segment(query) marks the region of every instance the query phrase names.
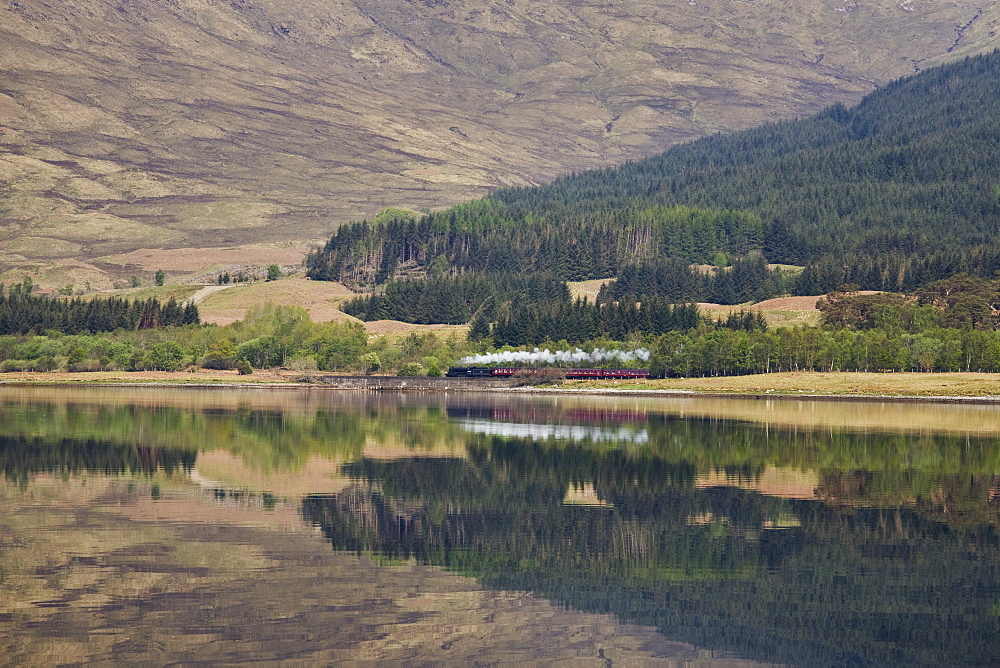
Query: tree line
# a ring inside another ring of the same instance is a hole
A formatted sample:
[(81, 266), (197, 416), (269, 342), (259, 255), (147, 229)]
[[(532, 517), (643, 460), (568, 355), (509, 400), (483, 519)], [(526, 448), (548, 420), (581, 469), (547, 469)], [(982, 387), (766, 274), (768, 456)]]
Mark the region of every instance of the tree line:
[(1000, 372), (1000, 332), (943, 328), (912, 334), (896, 330), (871, 329), (865, 330), (830, 330), (818, 328), (800, 327), (749, 331), (720, 328), (689, 332), (671, 332), (658, 339), (651, 348), (650, 372), (655, 377), (721, 376), (792, 371), (848, 371), (871, 372), (896, 371), (946, 372), (972, 371), (981, 372)]
[(476, 272), (436, 275), (426, 278), (415, 278), (389, 281), (382, 292), (349, 300), (340, 307), (344, 312), (367, 321), (389, 319), (420, 324), (465, 324), (481, 309), (503, 302), (569, 300), (569, 292), (565, 282), (549, 272), (527, 274), (505, 272), (492, 275)]
[(797, 273), (778, 268), (770, 269), (765, 258), (756, 255), (736, 260), (727, 268), (704, 271), (679, 258), (658, 258), (622, 267), (616, 279), (603, 286), (597, 298), (600, 303), (615, 301), (642, 301), (651, 297), (670, 299), (676, 301), (710, 302), (731, 305), (764, 300), (796, 290)]
[(73, 334), (84, 332), (106, 332), (121, 329), (144, 329), (200, 323), (200, 316), (196, 305), (189, 303), (181, 305), (173, 297), (164, 304), (152, 297), (146, 300), (130, 300), (113, 297), (89, 300), (74, 299), (66, 300), (33, 294), (33, 286), (29, 280), (6, 289), (0, 283), (0, 334), (25, 334), (29, 332), (39, 333), (50, 330)]
[(236, 369), (249, 374), (254, 369), (281, 367), (299, 371), (304, 379), (319, 371), (358, 373), (395, 372), (408, 365), (422, 373), (447, 367), (460, 357), (485, 348), (456, 336), (445, 338), (432, 334), (412, 334), (399, 340), (378, 337), (371, 340), (361, 323), (342, 321), (313, 323), (304, 308), (267, 303), (251, 308), (243, 320), (224, 326), (162, 327), (150, 329), (117, 329), (111, 332), (66, 334), (51, 328), (43, 334), (0, 335), (0, 372), (25, 371), (98, 371), (109, 370), (138, 371), (151, 370), (174, 371), (191, 368)]
[(378, 220), (344, 224), (329, 241), (306, 258), (307, 275), (314, 279), (339, 281), (354, 288), (382, 284), (401, 272), (416, 269), (426, 272), (469, 271), (493, 274), (548, 272), (564, 280), (581, 280), (613, 276), (623, 264), (666, 255), (686, 258), (691, 262), (728, 264), (729, 259), (761, 250), (763, 231), (758, 215), (730, 210), (677, 206), (608, 207), (600, 203), (584, 202), (536, 212), (516, 213), (499, 200), (487, 198), (430, 214), (390, 213)]
[(570, 345), (602, 337), (617, 340), (623, 340), (630, 337), (655, 336), (671, 331), (693, 329), (703, 322), (696, 304), (675, 304), (662, 300), (651, 299), (639, 306), (630, 302), (599, 305), (588, 300), (578, 299), (572, 301), (528, 302), (499, 309), (495, 322), (487, 324), (484, 315), (477, 316), (471, 325), (469, 336), (475, 340), (489, 337), (496, 346), (520, 346), (540, 344), (551, 341), (564, 341)]

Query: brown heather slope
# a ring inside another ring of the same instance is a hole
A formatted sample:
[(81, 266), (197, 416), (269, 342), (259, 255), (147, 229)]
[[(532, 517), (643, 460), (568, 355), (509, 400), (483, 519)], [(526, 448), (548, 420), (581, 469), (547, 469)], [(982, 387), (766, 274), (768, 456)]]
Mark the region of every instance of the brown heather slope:
[[(436, 208), (483, 194), (498, 185), (542, 182), (564, 172), (611, 164), (654, 153), (676, 142), (815, 111), (835, 101), (855, 101), (879, 83), (994, 45), (1000, 5), (982, 0), (939, 3), (920, 0), (702, 0), (617, 3), (540, 0), (230, 0), (19, 0), (0, 3), (0, 272), (18, 266), (46, 282), (48, 268), (64, 264), (54, 286), (71, 274), (98, 281), (93, 268), (126, 278), (136, 269), (100, 259), (141, 248), (223, 247), (296, 241), (299, 248), (328, 235), (337, 224), (391, 207)], [(73, 269), (66, 260), (90, 262)]]

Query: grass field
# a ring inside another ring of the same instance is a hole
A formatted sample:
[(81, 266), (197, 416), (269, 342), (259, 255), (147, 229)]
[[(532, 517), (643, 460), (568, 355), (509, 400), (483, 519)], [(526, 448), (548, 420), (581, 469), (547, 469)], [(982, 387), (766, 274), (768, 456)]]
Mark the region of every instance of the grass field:
[(815, 326), (820, 324), (821, 316), (815, 305), (820, 296), (795, 296), (775, 298), (749, 305), (724, 305), (708, 303), (700, 303), (699, 307), (708, 315), (714, 317), (742, 310), (760, 311), (769, 326), (776, 327)]
[(595, 279), (583, 281), (566, 282), (572, 299), (577, 299), (581, 297), (587, 298), (591, 301), (595, 301), (600, 290), (603, 286), (613, 280), (611, 277), (604, 279)]
[(131, 300), (145, 300), (151, 298), (164, 302), (172, 298), (178, 301), (184, 301), (192, 297), (202, 286), (196, 285), (168, 285), (154, 286), (125, 289), (99, 293), (91, 293), (81, 297), (86, 300), (106, 298), (110, 295)]
[(253, 306), (271, 302), (282, 305), (295, 305), (304, 308), (314, 322), (325, 322), (338, 319), (354, 319), (336, 308), (344, 300), (355, 295), (339, 283), (310, 280), (296, 276), (275, 281), (226, 286), (204, 298), (198, 305), (203, 322), (225, 325), (244, 318), (248, 310)]
[(740, 376), (653, 380), (636, 382), (598, 381), (568, 381), (563, 386), (569, 388), (647, 389), (652, 390), (680, 390), (696, 392), (732, 394), (796, 394), (862, 396), (934, 396), (985, 397), (1000, 396), (1000, 375), (985, 373), (872, 373), (850, 372), (789, 372)]

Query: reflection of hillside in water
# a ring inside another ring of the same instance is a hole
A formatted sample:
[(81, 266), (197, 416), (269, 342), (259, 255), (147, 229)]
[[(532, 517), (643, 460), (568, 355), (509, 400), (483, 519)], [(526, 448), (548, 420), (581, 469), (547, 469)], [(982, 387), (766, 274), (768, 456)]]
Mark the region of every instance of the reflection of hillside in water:
[[(60, 476), (77, 482), (80, 495), (89, 472), (118, 481), (102, 494), (109, 506), (143, 521), (252, 522), (255, 514), (298, 524), (300, 516), (320, 529), (335, 548), (438, 566), (465, 573), (496, 589), (530, 591), (578, 610), (614, 614), (624, 620), (658, 627), (665, 637), (764, 660), (794, 663), (998, 663), (996, 602), (1000, 600), (1000, 450), (985, 411), (963, 414), (976, 424), (971, 430), (901, 428), (899, 421), (915, 414), (889, 407), (860, 406), (862, 415), (894, 415), (892, 429), (832, 428), (832, 421), (849, 422), (858, 404), (816, 407), (784, 405), (781, 419), (773, 419), (769, 401), (722, 408), (719, 402), (480, 397), (244, 392), (150, 392), (130, 389), (128, 393), (18, 394), (0, 390), (0, 475), (28, 489), (18, 499), (31, 497), (33, 477), (55, 486)], [(820, 426), (788, 416), (821, 412)], [(176, 495), (183, 485), (184, 503), (153, 495)]]
[[(699, 487), (695, 466), (650, 455), (491, 437), (470, 448), (469, 459), (361, 460), (344, 468), (358, 483), (337, 495), (312, 495), (303, 501), (303, 517), (320, 527), (335, 548), (448, 567), (499, 589), (527, 590), (583, 611), (616, 613), (623, 621), (656, 626), (669, 638), (762, 660), (812, 665), (856, 663), (996, 663), (1000, 650), (992, 640), (1000, 629), (994, 607), (1000, 591), (1000, 540), (993, 526), (951, 527), (913, 508), (859, 508), (851, 510), (819, 501), (783, 499), (728, 486)], [(603, 505), (565, 504), (566, 490), (589, 486)], [(995, 518), (996, 507), (987, 492), (998, 480), (992, 476), (972, 484)], [(754, 478), (753, 468), (732, 467), (725, 473), (733, 480)]]
[[(496, 439), (521, 439), (557, 450), (573, 445), (605, 452), (617, 451), (635, 459), (652, 458), (690, 472), (693, 486), (732, 486), (788, 498), (817, 498), (840, 504), (886, 506), (909, 505), (948, 521), (996, 523), (990, 500), (998, 497), (992, 477), (1000, 473), (1000, 453), (995, 434), (987, 437), (953, 431), (950, 424), (943, 432), (847, 429), (766, 422), (775, 402), (733, 400), (728, 412), (742, 415), (738, 420), (718, 417), (725, 400), (694, 401), (549, 397), (391, 395), (370, 393), (114, 389), (88, 392), (2, 388), (0, 399), (4, 419), (0, 426), (0, 469), (21, 480), (32, 471), (135, 470), (174, 466), (173, 458), (217, 484), (298, 498), (308, 493), (336, 491), (349, 482), (341, 465), (366, 459), (392, 460), (407, 457), (471, 458), (470, 450)], [(894, 415), (896, 420), (942, 407), (860, 406), (856, 403), (821, 406), (806, 402), (794, 408), (801, 413), (821, 413), (827, 423), (837, 408), (848, 418), (860, 412)], [(978, 431), (986, 428), (990, 407), (978, 407), (966, 415)]]

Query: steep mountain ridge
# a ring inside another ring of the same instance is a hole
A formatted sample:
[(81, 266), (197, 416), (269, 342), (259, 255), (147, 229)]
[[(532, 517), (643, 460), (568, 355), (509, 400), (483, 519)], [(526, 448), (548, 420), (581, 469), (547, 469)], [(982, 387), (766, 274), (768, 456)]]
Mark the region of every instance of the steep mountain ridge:
[(787, 0), (555, 4), (548, 0), (459, 1), (181, 0), (17, 0), (0, 7), (0, 268), (39, 266), (68, 259), (92, 259), (136, 249), (320, 239), (339, 223), (389, 207), (434, 208), (482, 194), (497, 186), (537, 183), (564, 173), (646, 156), (679, 141), (815, 111), (833, 101), (855, 101), (876, 85), (936, 62), (985, 49), (996, 35), (1000, 7), (980, 1), (949, 3), (822, 0), (804, 4)]

